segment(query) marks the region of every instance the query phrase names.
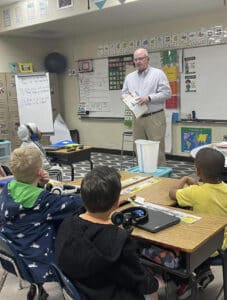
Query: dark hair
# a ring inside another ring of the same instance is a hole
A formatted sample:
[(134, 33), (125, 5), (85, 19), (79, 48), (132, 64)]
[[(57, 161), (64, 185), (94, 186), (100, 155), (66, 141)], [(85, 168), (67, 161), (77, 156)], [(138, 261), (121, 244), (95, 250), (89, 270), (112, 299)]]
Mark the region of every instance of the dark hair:
[(214, 181), (217, 181), (222, 180), (222, 173), (224, 168), (225, 162), (225, 158), (223, 154), (219, 151), (215, 149), (207, 147), (200, 149), (197, 153), (195, 159), (195, 165), (200, 168), (203, 175), (207, 179)]
[(88, 211), (93, 212), (105, 212), (112, 208), (115, 202), (119, 199), (121, 187), (120, 175), (117, 170), (111, 167), (103, 166), (99, 166), (90, 171), (83, 179), (81, 185), (81, 195), (85, 206)]

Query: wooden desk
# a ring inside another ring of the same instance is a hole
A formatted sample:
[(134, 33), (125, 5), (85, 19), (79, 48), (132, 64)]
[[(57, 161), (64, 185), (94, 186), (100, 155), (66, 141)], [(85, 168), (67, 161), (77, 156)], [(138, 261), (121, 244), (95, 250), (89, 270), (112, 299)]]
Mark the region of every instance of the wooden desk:
[[(170, 188), (174, 186), (176, 184), (177, 180), (178, 179), (174, 179), (163, 177), (159, 177), (160, 181), (149, 186), (140, 191), (136, 192), (136, 195), (145, 198), (147, 202), (150, 202), (162, 205), (171, 206), (177, 205), (175, 200), (171, 200), (169, 196), (169, 192)], [(121, 171), (120, 173), (121, 175), (121, 179), (123, 180), (134, 177), (140, 175), (144, 177), (144, 179), (148, 178), (148, 175), (144, 174), (138, 174)], [(134, 194), (126, 194), (120, 196), (120, 202), (122, 203)], [(73, 184), (80, 185), (82, 179), (78, 179), (73, 181), (70, 183)]]
[[(169, 193), (170, 188), (176, 185), (177, 179), (168, 178), (164, 177), (159, 177), (160, 181), (156, 183), (152, 184), (140, 191), (136, 192), (136, 196), (138, 196), (142, 197), (148, 202), (149, 202), (162, 205), (170, 206), (174, 206), (176, 205), (176, 201), (171, 199), (170, 200)], [(124, 199), (130, 197), (130, 194), (126, 195), (122, 195), (119, 199)], [(134, 175), (135, 177), (135, 172)]]
[(47, 150), (46, 152), (47, 156), (53, 159), (56, 163), (70, 165), (71, 169), (71, 179), (73, 182), (74, 178), (74, 169), (73, 164), (78, 162), (87, 160), (90, 162), (90, 166), (91, 170), (93, 168), (93, 164), (91, 160), (91, 153), (92, 147), (89, 147), (87, 146), (82, 149), (76, 149), (73, 151), (68, 152), (67, 149), (62, 149), (53, 151)]
[[(138, 228), (135, 228), (132, 233), (134, 237), (158, 244), (164, 247), (176, 247), (182, 252), (185, 258), (185, 268), (178, 270), (168, 269), (168, 268), (158, 265), (161, 268), (165, 268), (170, 272), (182, 277), (190, 277), (192, 280), (192, 299), (197, 300), (196, 284), (193, 280), (194, 277), (193, 270), (209, 257), (212, 253), (221, 248), (223, 240), (225, 226), (227, 226), (227, 218), (223, 217), (218, 217), (199, 214), (202, 218), (191, 225), (183, 222), (156, 233), (151, 233)], [(158, 204), (172, 206), (176, 203), (170, 199), (168, 195), (170, 187), (176, 184), (177, 179), (166, 178), (162, 177), (158, 183), (155, 183), (144, 189), (136, 193), (136, 195), (144, 197), (147, 201)], [(227, 258), (225, 257), (223, 271), (224, 292), (227, 296)], [(123, 179), (129, 178), (135, 176), (135, 173), (121, 172), (122, 178)], [(119, 209), (124, 209), (130, 206), (126, 205)], [(80, 184), (78, 180), (73, 183)], [(147, 263), (154, 264), (147, 260)], [(124, 197), (128, 197), (125, 195), (120, 198)]]
[(219, 143), (214, 143), (201, 146), (194, 148), (190, 153), (193, 158), (195, 158), (197, 153), (199, 150), (204, 148), (207, 147), (215, 149), (221, 152), (225, 157), (225, 165), (224, 169), (222, 173), (222, 180), (227, 183), (227, 142), (225, 141), (223, 141)]
[[(192, 299), (194, 300), (198, 299), (196, 278), (193, 272), (195, 268), (199, 266), (204, 261), (213, 253), (222, 247), (225, 226), (227, 225), (227, 219), (224, 217), (218, 217), (199, 214), (201, 215), (202, 219), (192, 224), (187, 224), (183, 222), (168, 228), (155, 234), (136, 228), (133, 230), (132, 235), (137, 238), (141, 238), (151, 242), (156, 243), (164, 247), (177, 247), (182, 252), (185, 259), (185, 266), (181, 269), (174, 270), (169, 268), (152, 263), (146, 259), (141, 260), (146, 264), (152, 266), (154, 265), (169, 272), (184, 278), (189, 276), (192, 289)], [(227, 295), (227, 258), (225, 254), (223, 268), (224, 296)]]
[(215, 149), (221, 152), (225, 157), (225, 168), (227, 168), (227, 142), (225, 141), (223, 141), (219, 143), (213, 143), (200, 146), (193, 149), (192, 149), (190, 153), (193, 158), (195, 158), (198, 151), (202, 149), (207, 147)]

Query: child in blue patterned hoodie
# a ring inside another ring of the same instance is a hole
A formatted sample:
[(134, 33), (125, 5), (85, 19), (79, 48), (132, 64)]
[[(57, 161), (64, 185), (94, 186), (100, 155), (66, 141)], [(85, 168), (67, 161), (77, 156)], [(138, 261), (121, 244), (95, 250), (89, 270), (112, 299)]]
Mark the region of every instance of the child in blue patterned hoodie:
[(12, 153), (9, 162), (9, 167), (15, 178), (5, 186), (0, 195), (0, 237), (6, 240), (18, 255), (21, 259), (21, 261), (26, 270), (26, 280), (41, 285), (46, 282), (55, 280), (49, 268), (49, 264), (53, 261), (54, 243), (56, 233), (58, 226), (65, 217), (72, 213), (81, 206), (81, 200), (80, 195), (66, 196), (57, 195), (46, 191), (43, 188), (37, 187), (48, 182), (48, 173), (42, 168), (42, 156), (38, 149), (30, 147), (15, 149)]

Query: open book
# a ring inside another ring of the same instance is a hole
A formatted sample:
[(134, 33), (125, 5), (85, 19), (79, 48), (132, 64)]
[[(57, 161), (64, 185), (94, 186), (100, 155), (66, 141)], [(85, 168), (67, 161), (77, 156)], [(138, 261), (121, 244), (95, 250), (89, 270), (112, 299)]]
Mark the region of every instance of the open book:
[(139, 98), (139, 96), (135, 95), (134, 94), (129, 92), (128, 94), (124, 95), (123, 95), (122, 99), (123, 101), (133, 113), (134, 114), (136, 118), (138, 118), (144, 114), (148, 112), (148, 108), (146, 104), (141, 104), (143, 105), (138, 104), (137, 101)]

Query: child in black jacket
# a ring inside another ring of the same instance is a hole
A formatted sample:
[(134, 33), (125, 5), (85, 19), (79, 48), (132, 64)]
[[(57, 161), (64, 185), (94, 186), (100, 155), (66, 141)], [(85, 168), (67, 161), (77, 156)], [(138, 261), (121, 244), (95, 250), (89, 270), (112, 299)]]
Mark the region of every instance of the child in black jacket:
[(103, 166), (94, 169), (88, 173), (82, 181), (81, 190), (82, 199), (86, 210), (80, 210), (72, 216), (64, 220), (59, 229), (56, 242), (56, 254), (59, 266), (67, 276), (87, 299), (92, 300), (105, 300), (109, 299), (116, 300), (139, 300), (145, 299), (144, 295), (150, 295), (149, 299), (157, 299), (158, 281), (140, 262), (136, 253), (136, 249), (135, 245), (126, 231), (112, 224), (110, 220), (110, 215), (118, 206), (121, 188), (120, 175), (115, 169)]

